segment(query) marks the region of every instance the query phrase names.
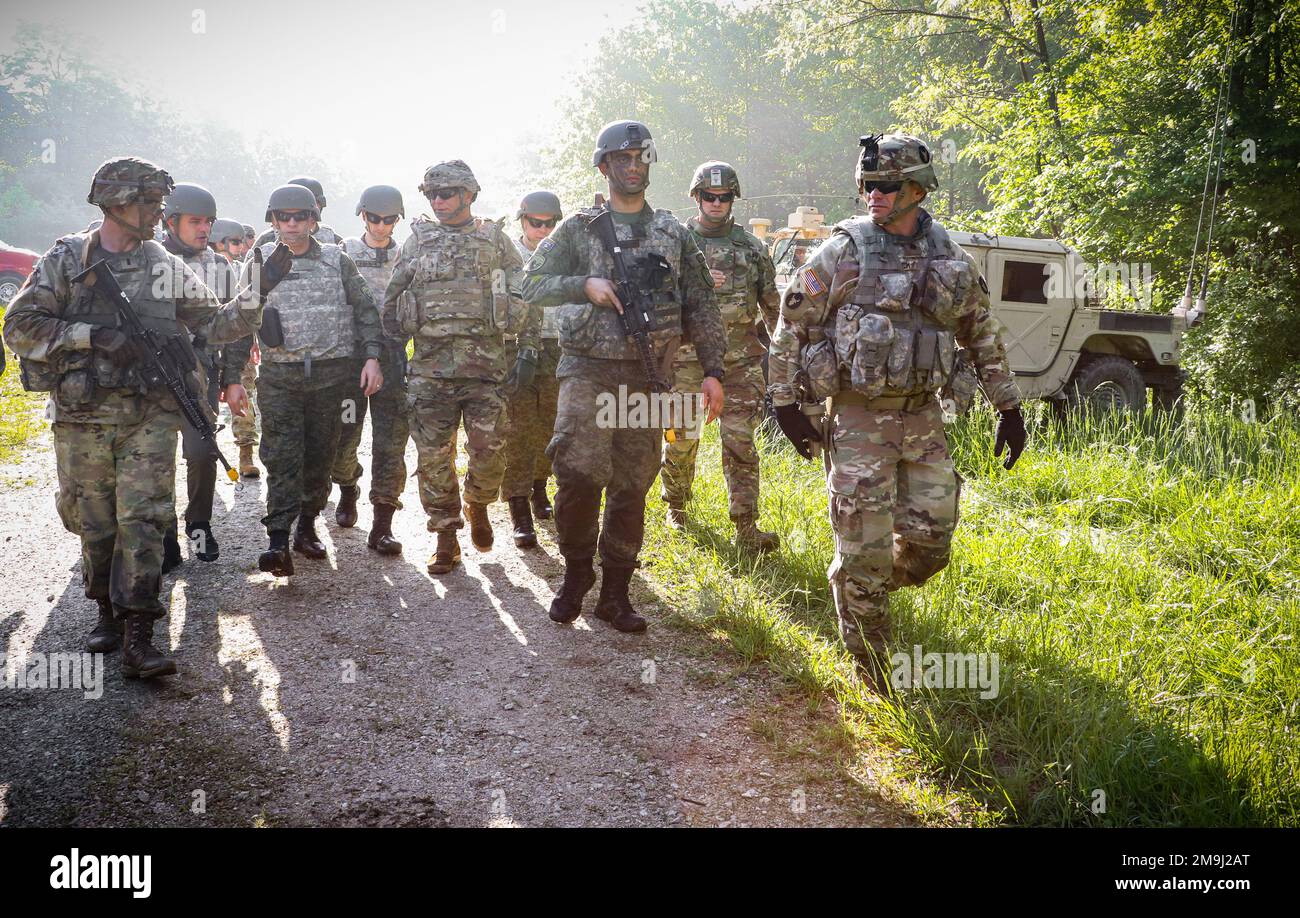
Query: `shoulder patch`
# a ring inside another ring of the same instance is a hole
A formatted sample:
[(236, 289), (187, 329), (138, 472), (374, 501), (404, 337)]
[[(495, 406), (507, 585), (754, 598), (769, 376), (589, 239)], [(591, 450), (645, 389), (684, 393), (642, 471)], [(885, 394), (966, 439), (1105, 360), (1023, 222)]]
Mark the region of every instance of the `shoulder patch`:
[(535, 254), (544, 254), (555, 248), (557, 244), (553, 237), (548, 236), (539, 243), (534, 253)]
[(825, 283), (819, 276), (814, 267), (810, 266), (806, 266), (800, 269), (799, 275), (804, 291), (810, 296), (814, 297), (824, 295), (827, 289)]

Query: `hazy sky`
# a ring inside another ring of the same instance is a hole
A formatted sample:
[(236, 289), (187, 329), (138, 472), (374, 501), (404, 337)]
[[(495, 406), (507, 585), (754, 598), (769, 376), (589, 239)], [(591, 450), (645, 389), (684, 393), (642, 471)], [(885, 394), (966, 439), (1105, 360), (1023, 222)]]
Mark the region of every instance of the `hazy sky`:
[[(442, 159), (464, 158), (481, 178), (483, 213), (490, 215), (504, 209), (519, 187), (510, 174), (510, 148), (542, 138), (554, 119), (554, 106), (601, 36), (634, 20), (641, 0), (564, 0), (560, 2), (489, 0), (482, 4), (389, 0), (287, 4), (230, 0), (129, 0), (125, 3), (48, 0), (10, 5), (0, 27), (0, 51), (11, 48), (18, 21), (59, 25), (107, 49), (97, 62), (126, 75), (160, 101), (185, 108), (195, 120), (218, 120), (244, 132), (291, 136), (365, 182), (397, 184), (418, 213), (415, 188), (426, 165)], [(353, 201), (332, 201), (326, 221), (350, 225)], [(246, 75), (244, 92), (232, 97), (232, 77)], [(276, 91), (306, 76), (306, 88)]]

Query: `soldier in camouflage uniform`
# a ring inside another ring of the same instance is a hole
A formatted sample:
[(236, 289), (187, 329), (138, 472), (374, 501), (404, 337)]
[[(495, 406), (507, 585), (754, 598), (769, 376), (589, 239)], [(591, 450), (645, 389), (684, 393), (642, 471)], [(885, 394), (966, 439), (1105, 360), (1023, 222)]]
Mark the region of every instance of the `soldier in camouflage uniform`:
[(213, 223), (209, 237), (209, 244), (215, 253), (224, 257), (229, 265), (233, 266), (241, 261), (248, 249), (244, 239), (244, 231), (241, 223), (224, 218), (218, 218)]
[[(266, 216), (292, 255), (292, 271), (267, 300), (268, 327), (278, 319), (283, 329), (282, 340), (272, 340), (263, 333), (259, 399), (264, 421), (260, 456), (268, 471), (267, 513), (263, 518), (271, 546), (259, 557), (259, 569), (279, 577), (295, 573), (289, 546), (289, 531), (296, 521), (292, 548), (312, 559), (323, 559), (328, 554), (315, 533), (315, 519), (327, 502), (342, 416), (358, 385), (367, 398), (380, 390), (384, 381), (379, 361), (382, 345), (378, 313), (366, 282), (341, 246), (319, 241), (307, 231), (316, 209), (313, 194), (299, 185), (284, 185), (272, 191)], [(359, 370), (355, 355), (359, 349), (363, 362)], [(256, 250), (266, 253), (271, 242)]]
[[(374, 521), (367, 541), (368, 547), (386, 555), (400, 555), (402, 548), (391, 532), (392, 515), (401, 507), (400, 497), (406, 482), (405, 450), (409, 435), (405, 381), (406, 355), (404, 341), (385, 336), (380, 364), (386, 382), (382, 389), (368, 399), (359, 391), (353, 394), (357, 409), (344, 419), (332, 476), (341, 491), (336, 511), (336, 522), (347, 529), (357, 522), (358, 483), (363, 470), (356, 456), (368, 407), (372, 426), (372, 467), (369, 499), (374, 509)], [(362, 236), (345, 239), (343, 246), (370, 288), (376, 303), (381, 305), (400, 250), (392, 238), (397, 221), (405, 215), (401, 192), (393, 186), (377, 185), (363, 190), (355, 212), (364, 216), (367, 226)]]
[[(182, 260), (222, 300), (228, 300), (235, 292), (235, 277), (228, 261), (208, 247), (210, 233), (216, 222), (216, 203), (211, 193), (200, 185), (180, 183), (166, 199), (164, 209), (166, 232), (161, 245)], [(210, 527), (217, 477), (217, 460), (211, 447), (187, 424), (182, 427), (183, 454), (187, 464), (188, 504), (185, 512), (186, 534), (196, 556), (207, 563), (219, 557), (219, 544)], [(247, 397), (239, 378), (247, 359), (251, 337), (222, 347), (210, 346), (201, 333), (191, 343), (203, 369), (205, 385), (202, 390), (213, 413), (211, 419), (215, 423), (218, 403), (225, 400), (236, 415), (243, 414), (247, 406)], [(182, 562), (174, 524), (164, 544), (163, 574)], [(238, 234), (242, 244), (242, 227), (238, 227)]]
[[(733, 221), (733, 201), (741, 195), (735, 170), (727, 163), (713, 161), (698, 166), (688, 192), (696, 200), (700, 212), (687, 223), (704, 254), (727, 333), (727, 346), (722, 383), (727, 394), (726, 407), (720, 420), (723, 470), (730, 498), (729, 512), (741, 547), (767, 552), (779, 547), (777, 534), (758, 530), (759, 460), (753, 434), (761, 419), (766, 384), (761, 360), (767, 349), (758, 336), (760, 326), (770, 335), (776, 324), (779, 304), (773, 262), (760, 241)], [(699, 439), (695, 430), (679, 429), (673, 441), (664, 444), (661, 478), (662, 497), (668, 507), (668, 525), (680, 530), (686, 521), (685, 505), (691, 497)], [(691, 344), (681, 347), (675, 366), (675, 389), (683, 393), (697, 392), (702, 379), (702, 369)]]
[[(102, 208), (107, 219), (100, 227), (63, 237), (45, 254), (6, 312), (5, 343), (21, 357), (23, 386), (30, 391), (49, 391), (59, 485), (56, 507), (67, 530), (81, 535), (84, 593), (99, 605), (99, 622), (87, 641), (90, 652), (111, 652), (125, 638), (123, 668), (126, 676), (147, 678), (175, 672), (175, 663), (152, 646), (153, 623), (166, 612), (159, 598), (163, 534), (173, 519), (176, 437), (183, 420), (167, 391), (149, 386), (140, 373), (141, 355), (133, 341), (119, 329), (115, 309), (85, 284), (71, 279), (102, 258), (116, 275), (142, 323), (160, 335), (202, 334), (212, 345), (233, 341), (257, 331), (262, 319), (261, 301), (284, 262), (280, 253), (255, 280), (253, 290), (223, 306), (185, 264), (152, 239), (172, 180), (164, 170), (137, 158), (118, 158), (104, 163), (95, 174), (87, 201)], [(197, 368), (188, 383), (199, 392)]]
[[(313, 219), (310, 229), (310, 233), (319, 243), (342, 244), (343, 238), (331, 227), (319, 222), (319, 216), (326, 206), (326, 199), (321, 181), (310, 177), (298, 177), (289, 180), (286, 184), (308, 188), (313, 194), (316, 204), (317, 217)], [(275, 228), (264, 231), (256, 240), (254, 246), (259, 247), (275, 239)]]
[(471, 206), (481, 188), (466, 163), (453, 159), (428, 168), (419, 189), (431, 203), (436, 219), (415, 218), (386, 291), (383, 312), (385, 333), (403, 342), (415, 335), (415, 351), (408, 370), (408, 409), (411, 432), (418, 449), (418, 482), (429, 531), (437, 533), (437, 547), (427, 566), (431, 574), (447, 574), (461, 559), (457, 532), (463, 525), (454, 454), (458, 427), (464, 422), (469, 463), (465, 481), (464, 512), (470, 523), (472, 543), (480, 551), (490, 550), (494, 539), (486, 508), (499, 494), (504, 468), (507, 376), (512, 372), (521, 387), (530, 384), (535, 371), (541, 310), (529, 308), (518, 293), (521, 257), (498, 223), (471, 215)]
[[(568, 216), (538, 248), (526, 266), (525, 295), (536, 306), (556, 306), (562, 354), (558, 369), (560, 395), (554, 436), (547, 448), (556, 476), (555, 522), (559, 546), (566, 563), (564, 584), (550, 607), (552, 621), (570, 623), (581, 614), (583, 599), (594, 583), (593, 558), (599, 549), (602, 569), (601, 592), (594, 614), (622, 631), (643, 631), (647, 624), (631, 605), (627, 591), (643, 540), (645, 496), (659, 469), (661, 428), (632, 420), (632, 401), (648, 402), (652, 386), (618, 315), (622, 308), (613, 282), (613, 258), (587, 224), (605, 209), (599, 207)], [(690, 336), (704, 370), (702, 387), (711, 420), (722, 412), (725, 335), (707, 266), (692, 234), (666, 210), (653, 210), (645, 201), (650, 165), (657, 158), (653, 140), (644, 123), (620, 120), (602, 128), (592, 160), (607, 180), (614, 231), (630, 268), (649, 287), (655, 278), (661, 286), (647, 292), (654, 305), (654, 330), (649, 333), (662, 380), (684, 334)], [(621, 400), (630, 407), (626, 418), (609, 422), (608, 406)], [(671, 271), (646, 273), (646, 266), (663, 259)], [(598, 525), (602, 491), (605, 498), (604, 520)]]
[[(883, 689), (883, 658), (890, 635), (888, 593), (899, 588), (920, 585), (946, 566), (960, 498), (960, 481), (949, 452), (937, 392), (954, 381), (957, 344), (967, 350), (986, 396), (1000, 413), (995, 454), (1010, 446), (1005, 466), (1011, 468), (1026, 444), (1019, 394), (1008, 365), (1000, 325), (991, 312), (988, 290), (975, 262), (919, 204), (938, 184), (925, 143), (906, 134), (864, 137), (857, 175), (859, 192), (871, 215), (845, 220), (809, 258), (784, 292), (778, 326), (770, 348), (771, 395), (780, 426), (802, 455), (811, 458), (814, 442), (826, 442), (830, 520), (835, 534), (836, 553), (828, 572), (844, 643), (869, 681)], [(813, 405), (831, 399), (825, 438), (796, 402)]]
[[(557, 328), (554, 321), (556, 306), (544, 310), (537, 373), (531, 386), (517, 388), (510, 396), (505, 465), (502, 493), (508, 502), (514, 525), (514, 542), (519, 547), (536, 547), (537, 541), (531, 512), (536, 512), (539, 519), (550, 519), (552, 510), (546, 490), (551, 467), (545, 448), (553, 432), (559, 388), (556, 373), (560, 356)], [(524, 263), (528, 260), (540, 242), (550, 234), (563, 215), (558, 197), (550, 191), (535, 191), (523, 197), (516, 215), (522, 232), (513, 240)]]
[[(238, 379), (247, 398), (242, 413), (231, 412), (231, 425), (239, 452), (239, 471), (242, 478), (260, 478), (260, 470), (253, 460), (253, 451), (257, 445), (257, 430), (255, 398), (257, 374), (257, 364), (260, 360), (260, 352), (255, 337), (251, 342), (251, 349)], [(210, 241), (216, 251), (225, 256), (234, 271), (238, 270), (243, 258), (251, 248), (255, 237), (251, 227), (219, 217), (214, 224)]]

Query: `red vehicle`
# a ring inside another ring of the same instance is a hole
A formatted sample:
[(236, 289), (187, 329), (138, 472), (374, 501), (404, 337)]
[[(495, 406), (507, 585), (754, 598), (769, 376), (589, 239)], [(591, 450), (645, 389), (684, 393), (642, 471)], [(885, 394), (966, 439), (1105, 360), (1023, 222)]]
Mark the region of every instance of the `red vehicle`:
[(33, 269), (39, 257), (39, 253), (24, 249), (13, 247), (0, 240), (0, 303), (8, 303), (17, 293)]

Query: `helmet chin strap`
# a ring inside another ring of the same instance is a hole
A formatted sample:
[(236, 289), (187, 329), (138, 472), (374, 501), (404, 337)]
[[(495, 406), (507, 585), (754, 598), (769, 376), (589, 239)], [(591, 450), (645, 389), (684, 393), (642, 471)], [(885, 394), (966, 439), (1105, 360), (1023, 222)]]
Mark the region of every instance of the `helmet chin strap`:
[(897, 204), (882, 218), (877, 220), (873, 217), (874, 222), (881, 226), (887, 226), (907, 214), (921, 205), (926, 196), (921, 197), (904, 207), (898, 207)]
[(109, 210), (108, 208), (101, 208), (106, 218), (114, 222), (123, 227), (143, 241), (147, 239), (153, 238), (154, 226), (140, 226), (130, 223)]

